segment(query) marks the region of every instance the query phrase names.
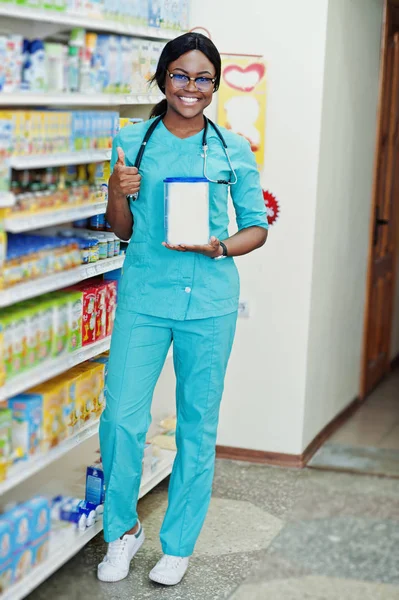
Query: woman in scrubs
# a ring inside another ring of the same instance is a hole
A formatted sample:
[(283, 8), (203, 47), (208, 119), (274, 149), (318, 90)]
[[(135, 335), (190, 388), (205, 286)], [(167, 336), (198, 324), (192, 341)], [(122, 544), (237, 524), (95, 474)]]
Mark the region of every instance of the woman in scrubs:
[[(248, 141), (221, 127), (231, 161), (230, 165), (216, 130), (209, 126), (207, 133), (208, 158), (206, 172), (207, 179), (226, 183), (210, 183), (210, 241), (204, 246), (173, 246), (165, 243), (164, 220), (164, 179), (168, 177), (204, 177), (203, 139), (205, 122), (203, 113), (219, 86), (221, 74), (221, 58), (214, 44), (202, 34), (188, 33), (169, 42), (162, 52), (154, 79), (166, 97), (153, 111), (152, 117), (163, 116), (146, 145), (139, 172), (133, 165), (144, 137), (153, 120), (122, 129), (114, 140), (107, 217), (116, 234), (124, 240), (130, 239), (120, 288), (107, 377), (107, 404), (101, 420), (100, 437), (106, 488), (104, 531), (109, 550), (97, 570), (99, 580), (116, 582), (127, 576), (131, 560), (144, 542), (144, 534), (136, 509), (140, 485), (144, 444), (151, 419), (150, 411), (153, 392), (172, 342), (176, 377), (177, 429), (176, 433), (177, 451), (169, 486), (168, 507), (161, 531), (161, 542), (164, 555), (149, 575), (152, 580), (163, 585), (176, 585), (183, 578), (205, 519), (211, 496), (219, 409), (223, 390), (225, 373), (235, 334), (239, 295), (239, 277), (232, 257), (247, 254), (265, 244), (268, 226), (257, 166)], [(239, 231), (228, 237), (228, 190), (229, 186)], [(138, 193), (137, 202), (131, 197)]]

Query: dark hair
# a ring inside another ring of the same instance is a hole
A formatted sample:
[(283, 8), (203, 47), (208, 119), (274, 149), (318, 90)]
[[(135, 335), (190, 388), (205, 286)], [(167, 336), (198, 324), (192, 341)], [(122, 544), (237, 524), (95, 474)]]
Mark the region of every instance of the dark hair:
[[(216, 79), (214, 89), (215, 92), (219, 88), (221, 76), (221, 58), (219, 52), (213, 42), (203, 34), (191, 32), (182, 35), (168, 42), (164, 48), (159, 59), (155, 75), (151, 79), (150, 84), (156, 83), (161, 91), (164, 92), (165, 86), (165, 81), (169, 64), (174, 61), (187, 52), (194, 50), (199, 50), (208, 58), (215, 68), (216, 72)], [(156, 117), (165, 113), (167, 109), (167, 100), (164, 99), (151, 110), (150, 118)]]

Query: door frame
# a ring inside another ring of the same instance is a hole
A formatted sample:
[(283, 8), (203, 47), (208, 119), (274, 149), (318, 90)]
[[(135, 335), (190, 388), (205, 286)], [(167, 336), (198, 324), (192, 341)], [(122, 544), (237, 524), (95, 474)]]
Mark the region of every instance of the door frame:
[[(379, 166), (382, 143), (382, 127), (383, 117), (384, 95), (387, 81), (387, 53), (389, 40), (394, 31), (394, 10), (399, 8), (399, 0), (384, 0), (380, 58), (380, 72), (378, 97), (377, 120), (372, 192), (371, 215), (369, 229), (368, 268), (366, 284), (366, 290), (363, 335), (360, 389), (359, 397), (363, 401), (367, 394), (367, 357), (373, 280), (372, 281), (373, 269), (375, 220), (374, 216), (376, 212), (378, 187)], [(392, 284), (392, 294), (395, 294), (396, 278), (396, 268), (394, 268)], [(393, 313), (389, 330), (389, 342), (391, 342), (391, 335), (393, 320)], [(395, 242), (396, 246), (395, 257), (398, 255), (398, 240), (396, 235)]]

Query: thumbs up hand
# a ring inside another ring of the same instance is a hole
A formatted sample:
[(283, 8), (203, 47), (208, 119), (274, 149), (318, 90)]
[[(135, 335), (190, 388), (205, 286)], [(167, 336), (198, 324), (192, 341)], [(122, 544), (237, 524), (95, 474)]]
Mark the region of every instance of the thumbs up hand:
[(114, 188), (117, 193), (125, 196), (132, 195), (139, 192), (140, 188), (141, 177), (136, 167), (132, 167), (126, 166), (125, 158), (125, 154), (122, 148), (118, 146), (117, 150), (118, 158), (115, 164), (113, 172), (110, 178), (110, 183)]

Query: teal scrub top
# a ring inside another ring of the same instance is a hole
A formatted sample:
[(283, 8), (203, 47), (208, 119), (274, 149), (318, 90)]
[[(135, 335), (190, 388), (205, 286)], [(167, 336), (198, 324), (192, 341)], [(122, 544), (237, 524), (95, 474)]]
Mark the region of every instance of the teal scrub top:
[[(180, 139), (170, 132), (161, 121), (152, 135), (146, 147), (140, 169), (142, 177), (138, 201), (131, 201), (130, 206), (134, 219), (133, 235), (128, 247), (123, 274), (118, 295), (118, 304), (123, 308), (147, 315), (177, 320), (199, 319), (226, 315), (237, 310), (239, 298), (239, 276), (233, 257), (217, 260), (196, 253), (171, 251), (161, 245), (165, 239), (164, 226), (164, 179), (168, 177), (203, 177), (202, 131), (186, 139)], [(252, 226), (268, 228), (266, 212), (256, 161), (248, 143), (243, 137), (225, 129), (220, 128), (228, 146), (230, 157), (238, 178), (237, 184), (230, 186), (239, 231)], [(210, 183), (210, 234), (222, 240), (228, 238), (228, 185)], [(111, 168), (116, 164), (118, 146), (123, 149), (127, 166), (133, 166), (142, 140), (152, 121), (123, 127), (113, 141)], [(230, 169), (222, 145), (213, 128), (208, 127), (208, 151), (207, 174), (210, 179), (227, 181), (230, 177)]]

